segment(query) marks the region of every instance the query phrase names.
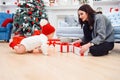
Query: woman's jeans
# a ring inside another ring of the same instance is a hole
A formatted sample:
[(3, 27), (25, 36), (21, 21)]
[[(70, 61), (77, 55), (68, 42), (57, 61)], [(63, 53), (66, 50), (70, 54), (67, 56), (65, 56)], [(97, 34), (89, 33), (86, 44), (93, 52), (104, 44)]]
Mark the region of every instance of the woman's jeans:
[(90, 47), (90, 53), (94, 56), (100, 56), (107, 55), (111, 49), (112, 50), (114, 47), (114, 42), (105, 42), (98, 45), (95, 45)]

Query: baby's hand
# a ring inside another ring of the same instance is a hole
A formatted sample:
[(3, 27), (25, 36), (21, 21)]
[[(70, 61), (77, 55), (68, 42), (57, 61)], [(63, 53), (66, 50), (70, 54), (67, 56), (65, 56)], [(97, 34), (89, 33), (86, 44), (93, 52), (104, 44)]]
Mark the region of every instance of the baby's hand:
[(43, 44), (42, 46), (41, 44), (41, 50), (44, 55), (48, 55), (48, 45), (47, 44)]
[(42, 55), (49, 56), (49, 54), (47, 53), (42, 53), (44, 54)]

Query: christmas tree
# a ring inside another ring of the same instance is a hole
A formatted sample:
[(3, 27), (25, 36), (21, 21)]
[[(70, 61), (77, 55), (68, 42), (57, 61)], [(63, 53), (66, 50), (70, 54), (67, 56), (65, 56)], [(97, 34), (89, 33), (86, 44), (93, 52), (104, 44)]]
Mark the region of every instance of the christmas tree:
[(31, 36), (37, 28), (38, 31), (39, 30), (41, 29), (40, 24), (40, 20), (43, 19), (47, 19), (47, 16), (45, 12), (46, 12), (44, 2), (41, 0), (20, 0), (20, 2), (16, 5), (19, 7), (16, 12), (14, 18), (13, 24), (14, 28), (13, 32), (15, 35), (26, 36)]

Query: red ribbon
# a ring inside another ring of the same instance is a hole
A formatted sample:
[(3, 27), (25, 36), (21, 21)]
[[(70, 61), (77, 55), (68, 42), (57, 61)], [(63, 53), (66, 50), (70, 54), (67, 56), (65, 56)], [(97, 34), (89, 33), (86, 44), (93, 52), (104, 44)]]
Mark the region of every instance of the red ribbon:
[(65, 42), (63, 43), (61, 43), (60, 46), (60, 52), (63, 52), (63, 46), (66, 46), (67, 48), (67, 54), (69, 51), (69, 43)]
[(49, 47), (51, 45), (53, 45), (55, 48), (55, 44), (59, 44), (60, 43), (60, 39), (49, 39), (48, 42)]
[(79, 43), (74, 43), (73, 46), (80, 47), (82, 45)]

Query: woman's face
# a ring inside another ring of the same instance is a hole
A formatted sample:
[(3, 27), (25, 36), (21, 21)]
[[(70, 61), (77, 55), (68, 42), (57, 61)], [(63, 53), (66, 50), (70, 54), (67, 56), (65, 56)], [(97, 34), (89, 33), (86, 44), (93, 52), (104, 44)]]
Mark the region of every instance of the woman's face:
[(88, 14), (84, 11), (80, 10), (78, 11), (79, 17), (83, 22), (88, 20)]

